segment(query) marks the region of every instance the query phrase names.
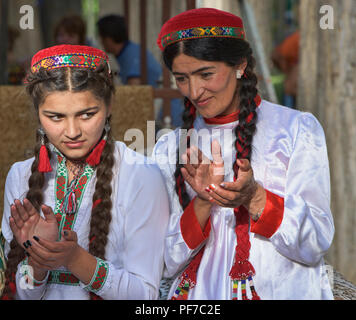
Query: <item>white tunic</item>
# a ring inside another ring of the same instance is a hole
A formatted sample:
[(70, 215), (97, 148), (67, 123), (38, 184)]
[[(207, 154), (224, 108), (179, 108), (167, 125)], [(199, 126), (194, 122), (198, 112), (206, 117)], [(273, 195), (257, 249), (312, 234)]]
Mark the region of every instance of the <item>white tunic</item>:
[[(334, 233), (333, 217), (330, 208), (330, 184), (328, 158), (324, 134), (321, 126), (313, 115), (284, 107), (263, 100), (257, 109), (258, 119), (252, 147), (252, 166), (255, 180), (267, 190), (284, 199), (283, 218), (279, 226), (269, 238), (253, 232), (249, 233), (251, 245), (249, 260), (255, 268), (256, 274), (253, 278), (256, 290), (261, 299), (333, 299), (323, 260), (324, 256), (331, 244)], [(170, 199), (171, 214), (166, 237), (165, 260), (166, 267), (165, 276), (175, 278), (168, 297), (172, 296), (179, 282), (178, 277), (204, 243), (206, 247), (197, 274), (197, 284), (189, 293), (188, 299), (232, 299), (232, 282), (229, 276), (235, 254), (236, 239), (235, 230), (235, 218), (233, 209), (213, 206), (211, 213), (211, 230), (208, 238), (199, 247), (191, 249), (183, 238), (181, 227), (181, 218), (183, 211), (176, 193), (174, 176), (176, 151), (178, 140), (178, 129), (160, 138), (154, 149), (154, 156), (164, 175)], [(194, 123), (194, 128), (199, 131), (203, 142), (197, 145), (211, 159), (210, 143), (214, 138), (220, 142), (225, 165), (225, 181), (233, 181), (234, 174), (232, 168), (236, 152), (230, 140), (223, 138), (227, 133), (231, 135), (238, 122), (219, 125), (208, 125), (199, 116)], [(196, 194), (186, 182), (187, 191), (192, 200)], [(247, 295), (251, 299), (251, 293), (247, 285)], [(241, 288), (239, 288), (239, 300), (241, 297)], [(220, 134), (225, 128), (225, 135)]]
[[(158, 167), (152, 163), (147, 163), (147, 159), (128, 148), (122, 142), (116, 142), (114, 156), (116, 161), (113, 169), (112, 190), (112, 217), (106, 250), (106, 263), (108, 267), (108, 272), (104, 283), (96, 294), (105, 299), (157, 299), (160, 281), (164, 264), (163, 260), (164, 238), (169, 216), (169, 206), (167, 192), (162, 176)], [(14, 164), (8, 174), (5, 189), (4, 213), (2, 224), (2, 231), (7, 242), (5, 249), (8, 254), (9, 244), (13, 236), (9, 227), (10, 205), (17, 199), (23, 199), (28, 189), (28, 179), (33, 158), (28, 160)], [(89, 295), (83, 283), (73, 285), (53, 283), (36, 286), (32, 289), (22, 289), (20, 282), (21, 271), (19, 266), (17, 274), (17, 299), (88, 299)], [(73, 229), (77, 233), (79, 245), (88, 250), (90, 222), (90, 215), (93, 203), (92, 198), (95, 188), (95, 171), (86, 187)], [(46, 182), (44, 192), (44, 203), (55, 208), (55, 178), (57, 166), (56, 157), (52, 156), (51, 163), (53, 170), (46, 175)]]

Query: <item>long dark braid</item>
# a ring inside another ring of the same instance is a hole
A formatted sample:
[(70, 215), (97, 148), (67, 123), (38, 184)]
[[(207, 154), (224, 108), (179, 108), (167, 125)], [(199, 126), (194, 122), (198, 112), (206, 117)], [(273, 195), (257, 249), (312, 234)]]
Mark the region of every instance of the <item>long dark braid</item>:
[[(186, 186), (185, 185), (183, 176), (181, 172), (181, 168), (184, 167), (179, 158), (179, 152), (183, 146), (183, 139), (179, 140), (180, 145), (177, 150), (177, 154), (176, 158), (177, 160), (176, 165), (176, 169), (174, 174), (175, 180), (175, 189), (179, 197), (180, 202), (184, 210), (188, 206), (190, 202), (190, 198), (186, 190)], [(184, 101), (185, 109), (183, 113), (183, 124), (181, 129), (186, 130), (193, 128), (194, 121), (196, 116), (196, 112), (195, 108), (189, 99), (185, 98)], [(190, 141), (189, 136), (187, 136), (187, 147), (189, 147)]]
[[(253, 71), (255, 64), (255, 60), (252, 56), (252, 49), (250, 54), (247, 58), (247, 66), (244, 74), (239, 83), (239, 97), (240, 101), (239, 106), (239, 122), (235, 130), (236, 139), (235, 144), (237, 150), (236, 159), (247, 159), (251, 161), (252, 145), (253, 137), (256, 130), (257, 116), (256, 110), (257, 106), (255, 100), (258, 92), (256, 87), (257, 85), (257, 77)], [(236, 175), (236, 167), (234, 166), (234, 171)]]
[[(25, 257), (25, 252), (21, 245), (17, 243), (16, 239), (14, 237), (10, 243), (10, 250), (7, 256), (7, 263), (5, 273), (5, 279), (6, 277), (5, 285), (2, 297), (4, 299), (14, 299), (16, 291), (16, 279), (15, 277), (18, 265)], [(40, 208), (43, 202), (43, 197), (42, 190), (45, 182), (44, 173), (42, 173), (37, 170), (39, 161), (39, 153), (41, 145), (41, 136), (37, 131), (36, 138), (36, 144), (34, 150), (35, 158), (32, 164), (31, 169), (31, 173), (30, 177), (28, 181), (29, 189), (25, 197), (33, 204), (37, 211), (40, 211)], [(47, 150), (50, 158), (50, 153), (48, 149)]]
[(111, 130), (106, 134), (108, 135), (106, 144), (102, 154), (102, 159), (96, 170), (96, 180), (95, 191), (93, 195), (93, 204), (94, 204), (91, 215), (89, 238), (89, 253), (104, 260), (105, 258), (105, 252), (111, 219), (111, 215), (112, 203), (111, 199), (112, 189), (110, 181), (112, 180), (113, 173), (112, 170), (115, 161), (113, 153), (115, 145), (115, 143), (111, 135)]
[[(105, 101), (106, 105), (110, 104), (112, 96), (115, 91), (111, 73), (108, 77), (108, 69), (107, 65), (101, 65), (94, 71), (90, 69), (76, 68), (61, 68), (48, 71), (44, 69), (40, 69), (38, 73), (29, 73), (26, 80), (27, 84), (26, 89), (31, 98), (37, 114), (39, 106), (43, 103), (45, 98), (50, 92), (59, 91), (66, 91), (70, 88), (75, 92), (90, 90), (97, 98)], [(109, 130), (106, 144), (101, 157), (101, 161), (97, 168), (97, 180), (93, 197), (93, 204), (91, 224), (89, 235), (90, 244), (89, 249), (90, 253), (103, 259), (105, 258), (105, 250), (111, 217), (111, 210), (112, 206), (111, 197), (111, 190), (112, 170), (114, 163), (114, 143)], [(6, 280), (2, 298), (5, 299), (14, 299), (16, 291), (16, 281), (15, 277), (17, 270), (18, 264), (24, 259), (25, 255), (23, 248), (18, 244), (14, 237), (10, 243), (10, 250), (7, 257), (7, 265), (5, 273)], [(34, 206), (39, 211), (43, 202), (43, 190), (45, 179), (45, 174), (38, 172), (39, 153), (41, 145), (41, 141), (39, 133), (37, 133), (36, 143), (34, 152), (35, 158), (31, 167), (31, 175), (28, 182), (29, 188), (26, 197)], [(91, 293), (91, 299), (96, 299), (96, 295)], [(46, 145), (49, 156), (52, 154)], [(48, 142), (46, 138), (44, 142)]]

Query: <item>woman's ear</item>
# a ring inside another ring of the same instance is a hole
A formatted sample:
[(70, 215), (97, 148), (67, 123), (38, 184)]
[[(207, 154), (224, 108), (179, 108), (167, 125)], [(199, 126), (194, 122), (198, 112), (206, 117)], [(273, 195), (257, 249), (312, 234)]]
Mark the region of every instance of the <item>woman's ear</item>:
[(240, 65), (236, 67), (236, 74), (238, 79), (240, 79), (243, 75), (245, 72), (245, 70), (247, 66), (247, 60), (245, 59), (243, 59), (243, 61)]
[(112, 105), (111, 103), (110, 103), (107, 108), (107, 118), (110, 118), (111, 117)]

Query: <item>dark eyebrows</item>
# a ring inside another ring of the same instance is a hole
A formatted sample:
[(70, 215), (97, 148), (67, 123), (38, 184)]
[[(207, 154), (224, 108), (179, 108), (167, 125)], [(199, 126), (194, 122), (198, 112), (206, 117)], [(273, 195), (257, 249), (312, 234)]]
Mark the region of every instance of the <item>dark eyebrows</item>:
[[(192, 75), (205, 71), (217, 68), (213, 66), (206, 66), (208, 67), (203, 67), (196, 70), (192, 72), (191, 71), (191, 75)], [(171, 73), (174, 75), (180, 76), (179, 75), (183, 76), (187, 75), (186, 73), (174, 72)]]
[[(80, 115), (91, 112), (95, 112), (99, 110), (99, 106), (93, 106), (80, 111), (76, 113), (77, 116)], [(64, 114), (48, 110), (43, 110), (43, 113), (47, 115), (54, 116), (65, 116)]]

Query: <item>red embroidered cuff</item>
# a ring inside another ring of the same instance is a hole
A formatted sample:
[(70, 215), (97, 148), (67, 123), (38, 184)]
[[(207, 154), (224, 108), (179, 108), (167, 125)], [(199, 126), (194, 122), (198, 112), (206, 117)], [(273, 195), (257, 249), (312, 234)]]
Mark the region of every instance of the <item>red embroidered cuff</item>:
[(183, 238), (186, 243), (190, 249), (194, 249), (200, 245), (203, 241), (207, 239), (210, 233), (211, 227), (210, 217), (203, 231), (198, 221), (195, 214), (194, 207), (194, 203), (195, 197), (186, 208), (183, 213), (180, 220), (180, 225)]
[(267, 198), (265, 207), (260, 217), (256, 222), (251, 219), (251, 232), (253, 232), (263, 236), (269, 238), (276, 232), (280, 225), (282, 221), (284, 212), (284, 198), (281, 197), (265, 189)]
[(107, 279), (109, 270), (109, 266), (107, 262), (97, 257), (96, 258), (97, 262), (96, 269), (90, 283), (88, 285), (84, 286), (84, 289), (90, 292), (97, 294), (99, 290), (101, 290), (105, 283)]

